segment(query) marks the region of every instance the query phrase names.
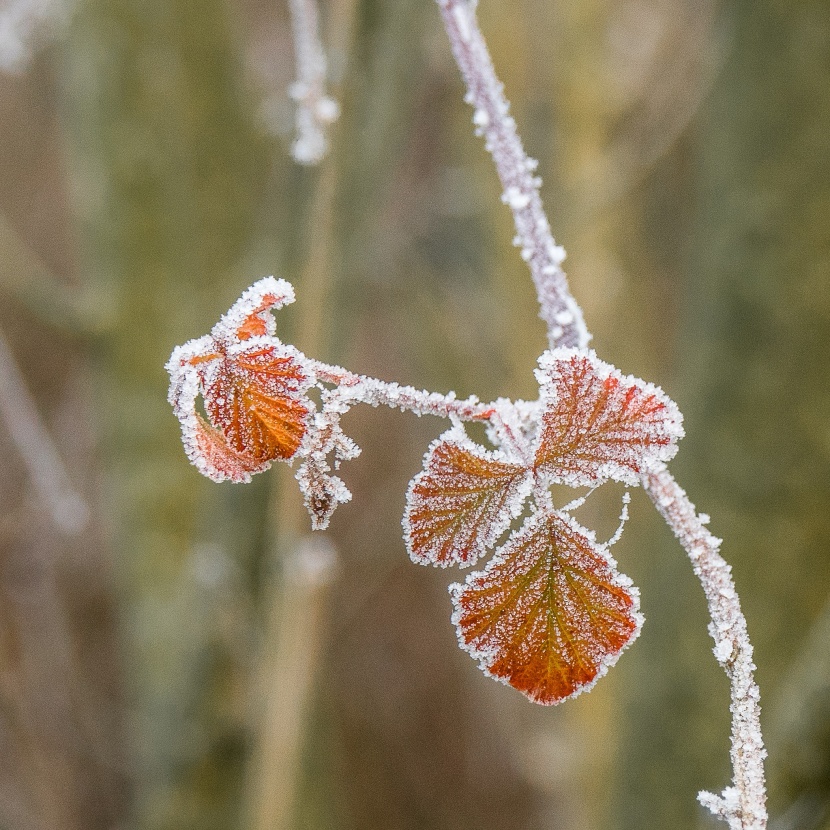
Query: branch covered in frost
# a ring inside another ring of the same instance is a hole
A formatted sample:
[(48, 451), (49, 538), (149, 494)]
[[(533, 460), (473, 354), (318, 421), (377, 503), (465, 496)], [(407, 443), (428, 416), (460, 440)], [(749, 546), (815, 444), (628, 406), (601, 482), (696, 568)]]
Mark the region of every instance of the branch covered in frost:
[(530, 269), (540, 303), (540, 316), (546, 323), (550, 348), (561, 346), (586, 348), (590, 340), (581, 309), (572, 296), (562, 266), (566, 251), (555, 243), (539, 194), (541, 180), (535, 176), (536, 162), (525, 153), (500, 82), (496, 76), (490, 56), (476, 19), (475, 4), (465, 0), (437, 0), (456, 60), (468, 89), (466, 100), (474, 107), (473, 120), (479, 134), (484, 136), (486, 148), (493, 157), (504, 192), (502, 197), (513, 213), (517, 234), (515, 241)]
[(731, 830), (762, 830), (767, 827), (766, 797), (763, 762), (766, 755), (760, 728), (759, 690), (754, 680), (753, 651), (729, 566), (719, 553), (720, 541), (704, 527), (708, 517), (698, 515), (693, 505), (663, 464), (644, 478), (644, 485), (653, 502), (687, 552), (705, 593), (711, 619), (709, 630), (715, 644), (714, 655), (730, 679), (732, 723), (731, 755), (734, 786), (726, 788), (720, 796), (706, 792), (700, 792), (699, 801), (718, 816), (727, 821)]
[(72, 534), (82, 531), (89, 519), (89, 509), (84, 499), (74, 488), (56, 447), (39, 413), (3, 334), (0, 331), (0, 413), (28, 471), (37, 494), (56, 525), (63, 533)]
[(319, 33), (319, 18), (316, 0), (290, 0), (289, 5), (291, 14), (297, 77), (290, 90), (291, 97), (297, 102), (296, 124), (297, 136), (291, 152), (298, 163), (309, 165), (317, 164), (324, 156), (329, 147), (324, 128), (337, 119), (339, 112), (338, 102), (326, 95), (326, 80), (327, 64)]

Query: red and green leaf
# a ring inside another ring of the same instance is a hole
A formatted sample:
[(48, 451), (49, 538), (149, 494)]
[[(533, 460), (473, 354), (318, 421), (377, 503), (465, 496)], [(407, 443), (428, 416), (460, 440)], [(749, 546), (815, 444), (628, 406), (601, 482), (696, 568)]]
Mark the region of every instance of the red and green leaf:
[(496, 554), (484, 571), (471, 574), (464, 583), (450, 586), (455, 610), (453, 617), (462, 646), (477, 659), (485, 672), (508, 683), (539, 704), (555, 704), (591, 687), (638, 634), (641, 623), (636, 589), (618, 572), (606, 549), (595, 542), (590, 534), (571, 519), (552, 511), (535, 513)]
[(436, 441), (427, 453), (424, 470), (413, 481), (409, 488), (404, 519), (405, 537), (411, 558), (421, 564), (470, 566), (493, 546), (519, 512), (530, 488), (530, 473), (524, 466), (506, 462), (501, 454), (487, 451), (467, 439), (460, 430), (451, 430)]
[(676, 406), (659, 388), (629, 376), (624, 376), (610, 365), (599, 360), (594, 354), (568, 350), (559, 350), (543, 354), (537, 374), (542, 385), (542, 398), (546, 405), (535, 461), (536, 467), (557, 481), (574, 486), (595, 485), (609, 478), (636, 485), (644, 469), (655, 461), (666, 461), (674, 455), (677, 441), (682, 435), (682, 418)]

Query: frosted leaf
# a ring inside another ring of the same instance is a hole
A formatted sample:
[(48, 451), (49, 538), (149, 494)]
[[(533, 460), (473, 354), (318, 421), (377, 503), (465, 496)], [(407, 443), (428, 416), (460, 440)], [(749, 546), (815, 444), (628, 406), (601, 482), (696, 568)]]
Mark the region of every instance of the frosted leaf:
[(206, 410), (213, 425), (221, 430), (229, 444), (237, 451), (250, 453), (259, 460), (289, 459), (297, 452), (305, 435), (312, 402), (303, 394), (313, 382), (311, 376), (304, 368), (301, 356), (293, 348), (271, 343), (257, 337), (229, 350), (218, 359), (206, 363), (202, 370), (202, 389)]
[(477, 660), (484, 672), (514, 687), (539, 704), (555, 704), (592, 687), (638, 634), (643, 620), (638, 610), (639, 595), (628, 578), (619, 573), (605, 546), (600, 545), (575, 520), (550, 510), (534, 514), (496, 554), (484, 570), (470, 574), (465, 583), (449, 587), (455, 609), (453, 616), (461, 646)]
[(683, 435), (681, 414), (674, 403), (657, 387), (636, 378), (623, 375), (611, 365), (598, 359), (594, 353), (568, 349), (559, 349), (543, 353), (536, 374), (542, 388), (542, 398), (545, 408), (535, 462), (537, 469), (555, 481), (573, 486), (594, 485), (610, 478), (632, 485), (639, 483), (641, 474), (656, 462), (669, 460), (676, 453), (676, 443)]
[(421, 564), (432, 564), (443, 567), (456, 564), (470, 566), (493, 546), (519, 512), (533, 482), (525, 466), (507, 462), (503, 453), (487, 451), (470, 441), (459, 427), (444, 433), (432, 444), (425, 458), (425, 468), (412, 482), (408, 490), (406, 509), (403, 521), (405, 541), (411, 558)]
[(275, 319), (270, 312), (295, 302), (293, 286), (285, 280), (271, 276), (259, 280), (246, 290), (212, 330), (211, 334), (214, 339), (222, 342), (231, 343), (260, 335), (274, 336), (276, 329)]
[[(273, 460), (292, 458), (301, 448), (315, 406), (305, 393), (316, 380), (306, 360), (295, 348), (282, 344), (274, 335), (275, 325), (270, 311), (294, 300), (290, 283), (269, 277), (250, 287), (213, 329), (211, 334), (176, 348), (166, 366), (171, 378), (168, 399), (181, 423), (184, 447), (188, 456), (201, 472), (216, 481), (249, 481), (252, 474), (266, 470)], [(196, 405), (199, 395), (203, 400), (207, 420), (197, 413)]]

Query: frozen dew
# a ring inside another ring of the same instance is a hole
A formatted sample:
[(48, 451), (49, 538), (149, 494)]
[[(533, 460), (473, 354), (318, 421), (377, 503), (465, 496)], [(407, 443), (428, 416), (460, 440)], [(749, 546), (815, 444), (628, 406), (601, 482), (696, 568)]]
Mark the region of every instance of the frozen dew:
[(524, 209), (531, 203), (531, 197), (528, 193), (524, 192), (517, 186), (512, 186), (506, 189), (502, 197), (502, 201), (515, 211), (519, 211)]
[(532, 485), (530, 471), (521, 465), (509, 462), (502, 452), (486, 450), (469, 440), (461, 427), (453, 427), (432, 444), (425, 458), (424, 469), (410, 484), (403, 523), (405, 540), (410, 556), (415, 562), (445, 567), (451, 565), (471, 566), (491, 548), (519, 514)]

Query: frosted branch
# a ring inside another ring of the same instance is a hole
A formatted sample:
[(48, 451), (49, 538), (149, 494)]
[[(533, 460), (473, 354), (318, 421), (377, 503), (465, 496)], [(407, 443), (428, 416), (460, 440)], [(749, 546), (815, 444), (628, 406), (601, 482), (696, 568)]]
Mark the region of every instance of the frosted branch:
[(332, 394), (345, 406), (358, 402), (408, 411), (418, 415), (432, 415), (445, 418), (453, 417), (462, 421), (487, 420), (495, 411), (493, 405), (482, 403), (475, 395), (465, 399), (457, 399), (454, 392), (446, 394), (436, 393), (384, 381), (350, 372), (342, 368), (311, 360), (310, 364), (319, 380), (337, 385), (338, 389)]
[(297, 135), (292, 150), (293, 157), (299, 164), (312, 165), (318, 163), (324, 156), (329, 146), (325, 132), (325, 127), (336, 120), (339, 114), (338, 102), (326, 95), (326, 80), (327, 64), (319, 33), (319, 18), (316, 0), (289, 0), (294, 43), (297, 78), (290, 90), (291, 97), (297, 102), (296, 125)]
[(55, 445), (39, 413), (3, 334), (0, 331), (0, 416), (5, 421), (8, 432), (17, 447), (26, 466), (36, 491), (55, 524), (65, 533), (73, 534), (83, 529), (89, 519), (89, 509), (83, 497), (74, 489)]
[[(585, 349), (590, 339), (580, 308), (570, 293), (562, 266), (565, 251), (555, 244), (539, 194), (540, 180), (533, 175), (536, 165), (525, 153), (475, 16), (476, 0), (437, 0), (455, 57), (468, 89), (466, 99), (475, 109), (473, 121), (493, 158), (504, 190), (502, 199), (512, 210), (517, 231), (516, 242), (531, 270), (551, 347), (566, 345)], [(686, 550), (706, 595), (711, 618), (710, 631), (715, 642), (715, 656), (729, 677), (731, 685), (733, 787), (727, 787), (722, 794), (700, 793), (700, 801), (734, 830), (765, 830), (767, 823), (763, 762), (766, 755), (760, 730), (758, 689), (753, 678), (752, 648), (729, 567), (717, 551), (721, 542), (708, 532), (685, 493), (674, 480), (663, 463), (658, 465), (642, 481), (659, 511)]]
[(545, 321), (551, 349), (560, 346), (586, 348), (590, 340), (581, 309), (572, 296), (562, 266), (566, 251), (555, 243), (539, 194), (541, 180), (535, 176), (536, 162), (527, 156), (517, 133), (515, 121), (509, 114), (509, 107), (476, 19), (475, 4), (465, 0), (437, 0), (456, 60), (468, 89), (466, 99), (474, 108), (473, 121), (494, 161), (503, 189), (503, 200), (512, 211), (517, 232), (515, 241), (530, 269), (540, 303), (540, 317)]
[(714, 655), (730, 679), (732, 723), (731, 758), (733, 769), (733, 784), (720, 795), (704, 792), (699, 795), (700, 802), (718, 816), (728, 822), (730, 830), (763, 830), (767, 827), (766, 796), (763, 764), (766, 754), (760, 728), (759, 690), (754, 680), (753, 651), (729, 566), (719, 553), (720, 541), (705, 528), (706, 517), (699, 516), (686, 494), (674, 480), (663, 464), (644, 477), (644, 486), (655, 505), (689, 555), (695, 573), (703, 586), (711, 619), (709, 630), (715, 644)]

